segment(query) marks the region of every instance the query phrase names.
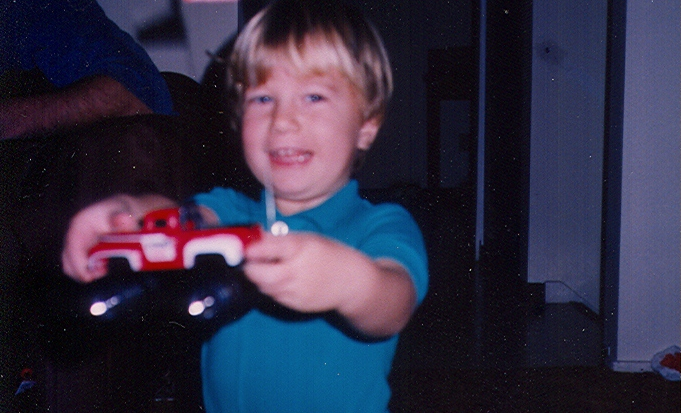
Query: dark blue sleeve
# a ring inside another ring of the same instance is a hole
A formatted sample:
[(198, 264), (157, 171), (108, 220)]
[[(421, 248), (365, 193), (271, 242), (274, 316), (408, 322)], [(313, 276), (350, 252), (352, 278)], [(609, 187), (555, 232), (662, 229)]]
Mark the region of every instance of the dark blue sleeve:
[(33, 4), (27, 13), (34, 19), (34, 23), (28, 33), (22, 56), (23, 65), (37, 67), (56, 87), (64, 87), (86, 77), (96, 75), (106, 75), (118, 81), (156, 113), (167, 114), (173, 113), (171, 96), (165, 81), (145, 51), (134, 40), (130, 35), (120, 29), (114, 22), (107, 18), (100, 6), (93, 0), (52, 0), (48, 2), (27, 2)]

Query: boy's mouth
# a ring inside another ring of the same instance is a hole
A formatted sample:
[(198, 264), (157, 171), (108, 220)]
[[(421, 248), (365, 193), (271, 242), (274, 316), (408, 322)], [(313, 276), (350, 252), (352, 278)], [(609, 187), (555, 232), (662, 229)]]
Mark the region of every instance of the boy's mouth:
[(272, 163), (278, 164), (291, 165), (298, 164), (302, 164), (306, 162), (311, 158), (312, 154), (310, 151), (292, 148), (282, 148), (278, 149), (269, 151), (269, 156)]

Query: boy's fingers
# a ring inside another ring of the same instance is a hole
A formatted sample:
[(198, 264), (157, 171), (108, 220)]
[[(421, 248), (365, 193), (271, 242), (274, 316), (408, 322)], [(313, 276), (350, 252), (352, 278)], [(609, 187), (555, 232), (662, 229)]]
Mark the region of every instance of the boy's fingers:
[(76, 248), (75, 247), (68, 252), (65, 250), (62, 254), (62, 271), (68, 276), (78, 282), (90, 282), (102, 277), (104, 274), (94, 271), (89, 271), (87, 263), (88, 259), (86, 253), (83, 248)]
[[(93, 271), (88, 268), (88, 253), (90, 248), (97, 242), (98, 236), (98, 231), (103, 231), (97, 228), (101, 221), (97, 220), (97, 216), (92, 214), (85, 214), (80, 216), (75, 220), (78, 222), (72, 222), (71, 227), (68, 231), (66, 236), (64, 249), (62, 251), (62, 270), (64, 274), (79, 282), (90, 282), (102, 277), (102, 270)], [(119, 225), (126, 226), (127, 224), (124, 219)], [(107, 225), (110, 226), (114, 223), (110, 221)]]
[(62, 271), (68, 276), (76, 281), (85, 282), (87, 281), (87, 276), (85, 273), (85, 266), (81, 263), (79, 263), (80, 260), (76, 257), (67, 254), (63, 254), (62, 261), (63, 262)]
[(74, 266), (71, 261), (71, 258), (64, 252), (62, 252), (62, 271), (65, 275), (70, 276), (76, 275), (74, 273)]
[(244, 257), (245, 261), (257, 261), (259, 256), (263, 255), (260, 251), (262, 250), (261, 244), (264, 242), (262, 237), (261, 239), (255, 242), (251, 243), (245, 248), (244, 253)]
[(264, 262), (272, 262), (279, 261), (286, 256), (287, 244), (282, 237), (274, 236), (268, 233), (264, 233), (262, 238), (257, 242), (250, 244), (245, 251), (245, 257), (247, 261)]

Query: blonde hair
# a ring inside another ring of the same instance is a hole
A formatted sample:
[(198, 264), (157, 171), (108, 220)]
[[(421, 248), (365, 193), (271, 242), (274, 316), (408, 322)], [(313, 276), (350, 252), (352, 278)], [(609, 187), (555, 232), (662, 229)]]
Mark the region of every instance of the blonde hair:
[(382, 123), (393, 88), (393, 83), (391, 67), (383, 42), (374, 26), (358, 11), (345, 5), (341, 1), (307, 0), (280, 0), (271, 4), (252, 18), (237, 39), (229, 62), (227, 80), (228, 95), (233, 107), (233, 125), (240, 126), (244, 90), (266, 82), (270, 70), (282, 56), (288, 58), (292, 64), (304, 73), (324, 73), (331, 69), (338, 69), (362, 95), (365, 101), (364, 120), (375, 118)]

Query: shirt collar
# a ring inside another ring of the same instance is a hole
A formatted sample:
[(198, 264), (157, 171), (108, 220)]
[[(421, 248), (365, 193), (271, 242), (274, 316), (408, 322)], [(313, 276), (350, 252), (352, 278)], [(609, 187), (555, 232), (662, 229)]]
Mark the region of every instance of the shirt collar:
[[(353, 204), (353, 200), (359, 200), (359, 186), (357, 180), (351, 180), (331, 197), (316, 207), (288, 216), (282, 216), (277, 211), (277, 220), (285, 221), (291, 230), (325, 232), (329, 229), (337, 226), (339, 222), (344, 219), (345, 212), (349, 212), (349, 206)], [(265, 191), (263, 190), (261, 194), (261, 205), (265, 209)]]

